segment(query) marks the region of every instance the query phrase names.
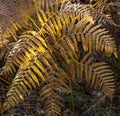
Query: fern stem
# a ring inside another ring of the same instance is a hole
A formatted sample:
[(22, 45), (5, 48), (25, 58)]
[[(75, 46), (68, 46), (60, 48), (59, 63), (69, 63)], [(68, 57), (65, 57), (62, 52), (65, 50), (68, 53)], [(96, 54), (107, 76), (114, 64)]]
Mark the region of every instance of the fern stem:
[(71, 80), (69, 80), (70, 88), (71, 95), (72, 101), (72, 110), (74, 114), (72, 115), (76, 114), (75, 113), (74, 100), (73, 93), (72, 89)]

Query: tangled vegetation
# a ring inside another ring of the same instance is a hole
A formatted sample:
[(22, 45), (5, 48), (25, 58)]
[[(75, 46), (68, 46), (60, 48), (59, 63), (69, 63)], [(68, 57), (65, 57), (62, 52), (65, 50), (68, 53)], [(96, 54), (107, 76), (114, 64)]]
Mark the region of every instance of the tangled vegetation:
[[(56, 116), (116, 116), (120, 115), (120, 100), (119, 102), (120, 94), (120, 3), (118, 0), (114, 1), (110, 0), (19, 0), (1, 0), (0, 3), (0, 91), (0, 98), (1, 102), (0, 107), (0, 113), (3, 115), (11, 111), (11, 115), (26, 115), (31, 116), (35, 115)], [(34, 99), (31, 103), (35, 104), (34, 108), (30, 107), (28, 111), (19, 104), (25, 105), (27, 100), (25, 98)]]

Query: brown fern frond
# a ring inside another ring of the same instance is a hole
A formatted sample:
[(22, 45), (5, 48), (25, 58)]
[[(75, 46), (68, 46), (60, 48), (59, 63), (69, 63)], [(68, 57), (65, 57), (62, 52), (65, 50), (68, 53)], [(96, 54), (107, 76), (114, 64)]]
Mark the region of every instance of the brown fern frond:
[(41, 102), (43, 106), (43, 110), (45, 111), (45, 116), (54, 116), (52, 115), (57, 116), (61, 116), (62, 114), (62, 109), (64, 106), (64, 100), (61, 96), (60, 93), (64, 93), (66, 91), (66, 87), (65, 85), (64, 87), (65, 83), (63, 84), (62, 85), (63, 81), (61, 83), (61, 80), (56, 76), (60, 74), (58, 73), (57, 75), (57, 71), (54, 76), (51, 73), (51, 78), (48, 78), (41, 86), (40, 96)]
[[(73, 3), (68, 2), (65, 7), (66, 10), (78, 11), (76, 12), (80, 13), (78, 12), (83, 12), (83, 15), (85, 13), (84, 17), (86, 18), (86, 16), (88, 20), (92, 20), (92, 22), (96, 24), (100, 24), (105, 28), (111, 32), (115, 29), (118, 29), (119, 27), (119, 25), (115, 24), (111, 17), (106, 16), (103, 12), (101, 13), (95, 9), (93, 5), (89, 4), (81, 4), (79, 3), (75, 4), (77, 3), (71, 4)], [(87, 17), (86, 15), (87, 13)]]
[(64, 6), (65, 7), (61, 7), (61, 11), (68, 11), (75, 12), (76, 15), (81, 15), (79, 16), (83, 19), (84, 18), (90, 22), (94, 24), (93, 16), (91, 14), (91, 6), (83, 4), (72, 4), (71, 2), (67, 2)]
[(3, 0), (0, 2), (1, 10), (0, 14), (1, 18), (0, 16), (1, 22), (1, 26), (3, 30), (7, 30), (5, 29), (10, 28), (12, 33), (13, 31), (14, 33), (15, 28), (17, 30), (21, 28), (21, 24), (22, 25), (26, 24), (26, 14), (30, 14), (28, 13), (32, 12), (33, 9), (32, 8), (34, 7), (33, 2), (33, 0), (23, 0), (19, 1), (15, 0)]

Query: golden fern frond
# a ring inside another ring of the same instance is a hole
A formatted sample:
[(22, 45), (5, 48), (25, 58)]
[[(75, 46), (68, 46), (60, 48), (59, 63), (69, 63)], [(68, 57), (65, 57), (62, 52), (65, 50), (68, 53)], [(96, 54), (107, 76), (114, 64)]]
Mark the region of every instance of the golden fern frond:
[[(56, 69), (56, 64), (49, 52), (45, 52), (47, 53), (44, 53), (37, 58), (38, 57), (34, 57), (34, 65), (33, 62), (29, 63), (29, 65), (26, 61), (26, 64), (22, 64), (25, 66), (21, 66), (21, 68), (19, 69), (17, 74), (14, 80), (13, 81), (9, 91), (7, 95), (8, 97), (9, 95), (9, 97), (5, 104), (7, 104), (6, 103), (10, 105), (8, 105), (7, 105), (8, 107), (7, 108), (11, 108), (9, 107), (12, 106), (16, 105), (19, 101), (24, 99), (23, 95), (24, 96), (29, 90), (33, 90), (32, 89), (37, 87), (40, 86), (41, 81), (45, 81), (46, 79), (47, 78), (48, 78), (51, 73), (54, 73), (54, 69)], [(24, 92), (21, 91), (21, 87), (23, 88)], [(17, 93), (18, 96), (16, 96), (16, 91)], [(11, 103), (10, 101), (12, 100), (12, 101)], [(5, 106), (6, 107), (6, 105)]]
[[(8, 54), (6, 61), (5, 66), (2, 68), (3, 71), (1, 72), (2, 75), (6, 76), (13, 73), (13, 72), (16, 72), (16, 69), (15, 66), (17, 66), (18, 63), (17, 63), (17, 58), (15, 62), (13, 61), (13, 59), (11, 58), (11, 55), (13, 57), (14, 55), (16, 55), (17, 52), (16, 52), (19, 49), (19, 47), (22, 47), (22, 46), (20, 46), (21, 44), (18, 41)], [(18, 55), (18, 58), (19, 58), (19, 55)], [(13, 63), (12, 63), (13, 62)], [(16, 63), (15, 63), (16, 62)]]
[(79, 72), (81, 80), (82, 78), (83, 80), (85, 76), (85, 79), (89, 87), (90, 86), (92, 88), (100, 90), (104, 95), (110, 98), (111, 101), (113, 99), (113, 95), (115, 91), (116, 85), (115, 86), (116, 82), (115, 80), (116, 80), (113, 74), (113, 72), (110, 68), (107, 63), (103, 62), (95, 62), (95, 59), (92, 57), (90, 57), (90, 53), (88, 53), (88, 54), (84, 56), (81, 60), (79, 65), (80, 70)]
[[(53, 17), (49, 19), (41, 29), (40, 31), (43, 36), (48, 36), (46, 35), (52, 36), (52, 40), (50, 39), (48, 39), (49, 43), (54, 44), (57, 40), (54, 39), (59, 38), (63, 35), (66, 35), (70, 33), (70, 32), (73, 33), (77, 31), (78, 31), (78, 34), (80, 30), (82, 32), (81, 37), (83, 44), (84, 50), (88, 50), (89, 47), (89, 50), (93, 50), (93, 45), (91, 44), (95, 43), (95, 50), (99, 50), (98, 49), (102, 51), (104, 50), (106, 54), (106, 55), (110, 56), (112, 52), (117, 57), (116, 49), (116, 45), (114, 40), (111, 36), (106, 33), (108, 32), (104, 30), (106, 29), (102, 29), (103, 28), (99, 25), (94, 26), (92, 23), (91, 23), (87, 25), (86, 23), (81, 23), (82, 21), (80, 20), (81, 16), (74, 16), (74, 15), (73, 11), (72, 13), (68, 11), (62, 11), (64, 12), (60, 12)], [(64, 28), (67, 29), (65, 28), (70, 27), (69, 31), (63, 30), (65, 31), (60, 31)], [(83, 26), (86, 27), (85, 30), (79, 29), (79, 28)], [(77, 25), (76, 28), (77, 29), (71, 30), (74, 25)], [(88, 38), (89, 42), (85, 40), (85, 36), (88, 36), (89, 40)], [(54, 25), (52, 24), (53, 20), (55, 24), (57, 24), (58, 25)], [(92, 37), (95, 36), (93, 37), (97, 36), (96, 37), (95, 41)], [(111, 41), (110, 43), (106, 41)], [(64, 23), (63, 24), (63, 19), (64, 19)], [(72, 21), (73, 25), (71, 23)], [(74, 23), (78, 22), (77, 23), (77, 24)], [(85, 43), (86, 45), (86, 46), (84, 45)], [(65, 18), (63, 17), (67, 17)], [(99, 29), (100, 27), (101, 29)], [(78, 21), (79, 20), (81, 21)], [(108, 44), (110, 45), (107, 45)]]
[(48, 21), (43, 25), (40, 31), (40, 33), (44, 36), (46, 36), (47, 33), (48, 35), (52, 36), (53, 42), (54, 43), (58, 40), (53, 40), (56, 39), (58, 38), (56, 37), (60, 37), (65, 34), (66, 34), (65, 31), (61, 31), (63, 30), (64, 27), (64, 29), (70, 24), (71, 20), (74, 21), (72, 20), (77, 20), (75, 19), (79, 17), (78, 16), (74, 16), (74, 13), (70, 12), (69, 12), (63, 11), (65, 12), (59, 12), (54, 15), (55, 16), (50, 17)]
[[(37, 36), (24, 35), (24, 40), (22, 35), (22, 39), (17, 42), (14, 46), (9, 53), (4, 66), (2, 69), (1, 74), (5, 77), (6, 77), (11, 74), (12, 76), (18, 69), (15, 67), (18, 67), (19, 69), (19, 67), (21, 64), (29, 62), (31, 59), (31, 58), (36, 56), (37, 52), (41, 53), (44, 52), (44, 51), (47, 47), (45, 42), (43, 38), (38, 34), (35, 35)], [(27, 39), (27, 36), (30, 37), (32, 38), (30, 39), (31, 38)], [(9, 77), (8, 80), (10, 79)], [(13, 77), (12, 78), (13, 80)]]
[[(84, 20), (80, 20), (75, 24), (74, 20), (73, 23), (74, 26), (73, 27), (69, 25), (69, 29), (67, 29), (68, 35), (67, 33), (66, 35), (68, 36), (63, 36), (63, 38), (62, 38), (57, 42), (61, 43), (64, 47), (65, 50), (66, 49), (68, 48), (65, 48), (67, 44), (73, 48), (68, 47), (70, 48), (68, 49), (72, 49), (70, 50), (73, 51), (75, 48), (77, 52), (78, 51), (76, 46), (78, 46), (78, 43), (81, 42), (84, 49), (84, 51), (95, 51), (93, 50), (100, 51), (104, 51), (107, 56), (111, 56), (112, 52), (117, 58), (117, 50), (116, 45), (114, 40), (111, 36), (107, 34), (108, 32), (104, 29), (101, 28), (101, 25), (97, 25), (95, 26), (91, 23), (88, 22)], [(60, 44), (58, 44), (59, 48), (57, 49), (64, 49), (62, 48), (60, 46)], [(64, 42), (62, 41), (66, 41), (66, 45), (60, 42)], [(68, 51), (67, 50), (63, 52), (63, 53)], [(70, 55), (70, 51), (69, 50), (69, 55)], [(71, 53), (75, 53), (75, 51), (73, 52)], [(72, 43), (68, 42), (71, 41)], [(73, 33), (71, 34), (68, 33)], [(73, 47), (72, 45), (73, 43)], [(110, 42), (107, 42), (108, 41)], [(108, 44), (110, 45), (107, 45)]]
[[(38, 59), (34, 65), (34, 67), (32, 63), (31, 68), (29, 65), (29, 70), (26, 70), (26, 68), (24, 72), (22, 68), (20, 72), (19, 70), (19, 72), (16, 76), (12, 83), (12, 85), (11, 85), (8, 93), (7, 94), (8, 98), (4, 104), (3, 106), (4, 110), (6, 110), (13, 106), (17, 105), (20, 102), (18, 101), (24, 100), (24, 96), (26, 96), (29, 90), (33, 90), (31, 89), (36, 88), (40, 86), (41, 80), (41, 79), (45, 81), (46, 80), (49, 78), (51, 79), (56, 77), (57, 78), (58, 78), (62, 85), (66, 86), (67, 87), (65, 83), (64, 83), (67, 76), (67, 75), (63, 70), (59, 68), (55, 69), (55, 70), (54, 72), (53, 67), (55, 68), (55, 66), (53, 66), (56, 63), (52, 62), (52, 58), (51, 60), (50, 57), (47, 52), (48, 59), (44, 59), (46, 58), (46, 54), (43, 59), (41, 56), (40, 59)], [(52, 67), (50, 64), (50, 63), (54, 63), (52, 65)], [(60, 89), (62, 88), (57, 87)], [(55, 77), (53, 76), (56, 75)], [(60, 86), (60, 83), (59, 84)]]
[(115, 29), (119, 28), (119, 25), (116, 24), (112, 19), (112, 18), (107, 16), (103, 14), (99, 14), (98, 12), (93, 12), (95, 22), (98, 24), (101, 24), (105, 29), (106, 27), (108, 31), (109, 30), (111, 32)]
[[(38, 0), (37, 9), (36, 7), (36, 12), (32, 13), (35, 15), (31, 16), (28, 16), (29, 19), (37, 29), (38, 32), (41, 28), (41, 26), (43, 26), (48, 20), (48, 19), (58, 12), (59, 12), (62, 4), (68, 0), (58, 0), (53, 2), (50, 0), (45, 0), (44, 2), (41, 0), (39, 2)], [(37, 21), (33, 20), (35, 19), (36, 16)], [(39, 23), (36, 22), (40, 21), (39, 22)]]

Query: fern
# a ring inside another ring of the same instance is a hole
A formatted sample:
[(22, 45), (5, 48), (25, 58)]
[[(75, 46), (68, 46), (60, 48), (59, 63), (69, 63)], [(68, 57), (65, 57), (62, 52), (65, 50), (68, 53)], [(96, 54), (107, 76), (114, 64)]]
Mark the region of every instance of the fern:
[[(80, 66), (80, 73), (82, 74), (83, 71), (87, 82), (89, 86), (99, 90), (107, 96), (109, 96), (111, 99), (112, 100), (113, 95), (115, 91), (115, 79), (113, 75), (113, 73), (109, 68), (109, 67), (105, 62), (95, 63), (94, 62), (94, 58), (90, 57), (90, 59), (88, 53), (81, 61), (80, 63), (82, 63), (79, 65), (84, 65), (84, 69), (83, 70), (83, 66)], [(99, 86), (98, 84), (99, 82)]]
[[(0, 71), (0, 82), (6, 84), (10, 85), (8, 91), (6, 95), (5, 103), (3, 103), (3, 110), (5, 111), (19, 104), (20, 102), (25, 100), (26, 96), (29, 96), (29, 92), (35, 89), (40, 88), (40, 97), (43, 108), (46, 116), (49, 115), (61, 116), (64, 107), (64, 99), (62, 94), (72, 89), (69, 85), (69, 82), (74, 83), (78, 86), (84, 86), (88, 90), (96, 90), (101, 92), (104, 98), (106, 97), (110, 99), (111, 103), (114, 99), (114, 94), (116, 93), (117, 89), (116, 89), (119, 84), (116, 82), (117, 78), (114, 74), (114, 70), (109, 66), (113, 63), (113, 67), (117, 67), (114, 62), (110, 58), (116, 59), (116, 63), (118, 61), (120, 56), (118, 55), (119, 51), (118, 44), (116, 44), (117, 39), (110, 35), (110, 31), (111, 27), (119, 27), (113, 21), (113, 20), (107, 17), (103, 12), (99, 13), (96, 6), (91, 4), (85, 4), (80, 1), (75, 1), (61, 0), (53, 2), (53, 3), (49, 0), (41, 1), (35, 1), (31, 8), (24, 15), (23, 11), (27, 10), (25, 6), (21, 3), (25, 9), (19, 11), (13, 12), (14, 17), (17, 12), (23, 16), (20, 18), (25, 18), (22, 23), (17, 20), (18, 16), (12, 21), (12, 26), (5, 28), (3, 36), (9, 37), (9, 33), (7, 36), (7, 29), (13, 36), (8, 39), (9, 43), (4, 44), (3, 40), (0, 40), (2, 44), (0, 48), (2, 51), (4, 46), (10, 46), (9, 50), (4, 49), (3, 53), (1, 56), (0, 60), (6, 59)], [(6, 5), (6, 3), (2, 2), (1, 3), (4, 7), (11, 10), (15, 7), (16, 8), (15, 9), (20, 7), (17, 1), (15, 3), (12, 0), (11, 4)], [(6, 25), (4, 24), (4, 16), (1, 21), (2, 26)], [(7, 18), (10, 15), (6, 8)], [(101, 57), (97, 56), (93, 55), (99, 53)], [(103, 56), (109, 60), (104, 60), (102, 58)], [(17, 33), (24, 28), (23, 32)], [(32, 0), (28, 4), (28, 5), (34, 2)], [(16, 41), (11, 39), (15, 38)], [(80, 79), (81, 83), (78, 82)], [(33, 11), (30, 10), (33, 8)], [(18, 6), (14, 6), (14, 4)], [(5, 20), (9, 21), (8, 19)]]
[[(30, 38), (32, 38), (25, 42), (26, 36), (27, 35), (23, 35), (22, 38), (23, 40), (24, 38), (25, 43), (21, 41), (17, 41), (21, 44), (16, 44), (11, 51), (7, 61), (2, 73), (4, 73), (5, 76), (9, 72), (10, 69), (10, 74), (11, 73), (16, 71), (15, 68), (15, 66), (19, 66), (18, 67), (24, 62), (28, 62), (24, 59), (30, 60), (31, 58), (31, 54), (34, 55), (36, 55), (36, 51), (43, 52), (44, 52), (47, 47), (45, 46), (48, 46), (45, 43), (46, 40), (47, 41), (51, 44), (55, 44), (54, 43), (59, 40), (54, 40), (57, 38), (61, 38), (62, 37), (60, 36), (64, 35), (63, 38), (68, 32), (68, 34), (72, 32), (73, 34), (68, 36), (68, 38), (71, 38), (71, 41), (69, 41), (69, 39), (67, 39), (66, 43), (63, 39), (62, 44), (63, 45), (65, 46), (62, 48), (60, 47), (61, 51), (61, 53), (65, 53), (63, 52), (64, 50), (62, 49), (67, 46), (67, 44), (71, 47), (65, 48), (70, 53), (66, 53), (70, 55), (71, 54), (69, 50), (70, 48), (72, 52), (73, 53), (77, 51), (73, 51), (74, 46), (78, 46), (77, 44), (78, 42), (82, 42), (84, 50), (86, 51), (97, 50), (105, 51), (107, 55), (111, 55), (112, 53), (113, 52), (116, 57), (116, 50), (115, 43), (112, 38), (108, 35), (107, 36), (107, 31), (105, 31), (101, 29), (99, 29), (100, 25), (96, 26), (92, 26), (94, 25), (90, 23), (90, 24), (86, 21), (84, 19), (80, 21), (76, 24), (76, 16), (75, 19), (72, 19), (73, 20), (72, 23), (68, 22), (67, 21), (69, 20), (66, 20), (66, 24), (64, 23), (67, 27), (71, 27), (65, 35), (64, 33), (65, 31), (62, 26), (60, 31), (60, 28), (59, 31), (54, 35), (52, 35), (53, 37), (54, 38), (48, 39), (43, 40), (41, 36), (40, 38), (40, 34), (35, 34), (33, 37), (33, 39), (31, 36), (27, 36)], [(98, 37), (98, 40), (91, 41), (93, 35)], [(68, 12), (63, 12), (63, 15), (60, 12), (60, 16), (61, 15), (66, 17), (69, 12), (67, 11)], [(43, 27), (41, 28), (43, 37), (44, 36), (43, 29), (45, 33), (47, 30), (45, 32), (46, 27)], [(50, 32), (46, 32), (49, 33), (51, 35), (51, 33), (53, 33), (55, 32), (52, 32), (53, 26), (51, 27), (49, 27)], [(108, 39), (109, 37), (109, 41), (111, 41), (108, 45), (106, 44), (106, 39)], [(70, 11), (71, 17), (70, 15), (67, 19), (71, 20), (73, 12), (72, 14)], [(71, 44), (72, 41), (76, 43), (75, 44), (72, 48)], [(61, 18), (61, 22), (59, 22), (59, 25), (62, 25), (63, 20)], [(57, 24), (54, 30), (59, 27)], [(48, 25), (48, 26), (50, 20), (45, 24)], [(83, 25), (86, 25), (86, 28), (84, 29)], [(88, 29), (91, 28), (90, 32), (89, 33)], [(13, 64), (12, 65), (10, 60), (12, 60)], [(4, 69), (7, 70), (8, 70), (8, 72), (4, 71)], [(84, 41), (88, 39), (89, 43), (86, 41)], [(57, 18), (59, 17), (59, 14), (58, 15), (58, 16), (56, 15)], [(68, 58), (65, 55), (64, 58)], [(15, 52), (15, 54), (13, 53), (12, 52), (12, 51)], [(92, 46), (95, 46), (93, 49)], [(78, 51), (78, 48), (75, 49)], [(53, 17), (53, 20), (55, 20), (56, 18), (54, 19)], [(56, 35), (58, 36), (54, 37), (55, 35)], [(58, 47), (57, 49), (59, 49), (59, 45)], [(9, 67), (9, 63), (10, 61), (10, 65)], [(74, 27), (72, 26), (77, 25)], [(108, 48), (107, 46), (108, 46), (110, 47)], [(20, 55), (24, 54), (23, 55), (23, 56)], [(69, 61), (67, 59), (65, 60)], [(57, 21), (56, 24), (58, 23)], [(82, 25), (80, 24), (83, 23)], [(45, 49), (44, 46), (46, 47)], [(21, 46), (21, 51), (20, 49)], [(80, 27), (80, 31), (79, 29)], [(89, 39), (88, 37), (89, 35)], [(101, 38), (101, 42), (100, 40)], [(102, 41), (103, 39), (103, 43)], [(60, 43), (62, 42), (58, 42)], [(63, 43), (64, 41), (64, 45)], [(71, 57), (73, 57), (72, 55)], [(65, 29), (65, 26), (64, 27)], [(14, 59), (16, 60), (13, 60)], [(61, 44), (60, 45), (61, 46)]]

